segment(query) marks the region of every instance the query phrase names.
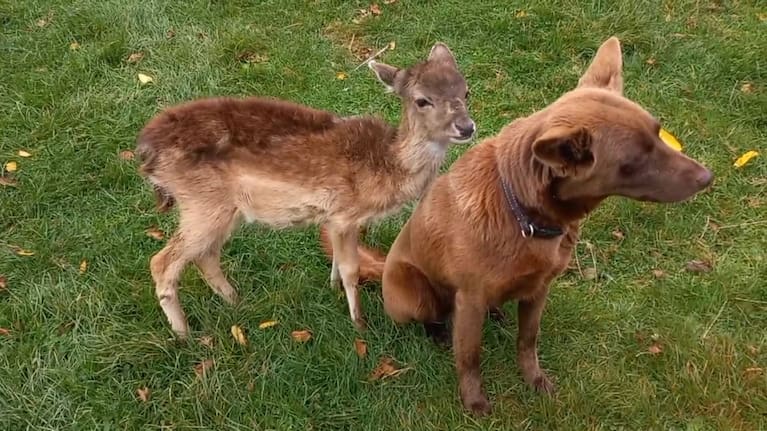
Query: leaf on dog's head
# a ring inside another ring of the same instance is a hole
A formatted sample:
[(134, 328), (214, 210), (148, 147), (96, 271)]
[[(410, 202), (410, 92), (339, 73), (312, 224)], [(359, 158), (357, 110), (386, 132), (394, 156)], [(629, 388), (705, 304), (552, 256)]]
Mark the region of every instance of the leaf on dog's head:
[(296, 330), (291, 332), (291, 336), (293, 340), (300, 343), (304, 343), (308, 341), (312, 338), (312, 334), (311, 331), (307, 330)]
[(750, 150), (742, 155), (734, 162), (733, 166), (737, 168), (741, 168), (751, 161), (751, 160), (759, 155), (758, 151)]
[(677, 151), (682, 151), (683, 148), (680, 142), (670, 133), (666, 129), (661, 128), (659, 134), (660, 139), (669, 146)]
[(194, 370), (197, 377), (205, 377), (209, 371), (215, 364), (214, 360), (210, 359), (206, 359), (199, 363), (194, 366)]
[(272, 327), (278, 324), (278, 321), (274, 320), (266, 320), (268, 321), (264, 321), (259, 324), (259, 329), (264, 329)]
[(376, 368), (372, 371), (369, 377), (369, 381), (374, 381), (384, 379), (384, 378), (397, 376), (402, 373), (408, 370), (408, 368), (398, 368), (395, 363), (393, 359), (389, 357), (383, 357), (380, 361)]
[(248, 344), (248, 342), (244, 332), (241, 327), (237, 325), (233, 325), (231, 328), (231, 333), (233, 337), (239, 344), (244, 346)]
[(363, 358), (366, 357), (367, 353), (367, 342), (359, 338), (354, 339), (354, 345), (356, 353), (359, 358)]

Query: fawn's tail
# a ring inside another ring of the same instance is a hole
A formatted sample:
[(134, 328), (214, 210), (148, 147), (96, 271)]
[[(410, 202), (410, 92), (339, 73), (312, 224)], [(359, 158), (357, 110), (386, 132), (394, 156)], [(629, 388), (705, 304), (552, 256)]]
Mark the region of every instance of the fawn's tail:
[[(370, 281), (379, 281), (382, 279), (384, 266), (386, 255), (379, 250), (358, 244), (359, 266), (359, 282)], [(320, 226), (320, 243), (327, 257), (332, 259), (333, 250), (328, 231), (325, 226)]]

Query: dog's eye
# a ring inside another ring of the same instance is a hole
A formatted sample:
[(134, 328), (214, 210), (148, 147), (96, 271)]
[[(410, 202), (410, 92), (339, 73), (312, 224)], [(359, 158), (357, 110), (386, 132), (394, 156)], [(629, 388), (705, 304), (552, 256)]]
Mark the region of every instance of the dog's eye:
[(637, 167), (635, 164), (631, 164), (627, 163), (628, 164), (622, 164), (619, 169), (621, 175), (625, 176), (629, 176), (635, 173), (637, 169)]
[(429, 100), (425, 98), (417, 98), (415, 102), (416, 102), (416, 104), (419, 108), (423, 108), (429, 106), (433, 106), (433, 103)]

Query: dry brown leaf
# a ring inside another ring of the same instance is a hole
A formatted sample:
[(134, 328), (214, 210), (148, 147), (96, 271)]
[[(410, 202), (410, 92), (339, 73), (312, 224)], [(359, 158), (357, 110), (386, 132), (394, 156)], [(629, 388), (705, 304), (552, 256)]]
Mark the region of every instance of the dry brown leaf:
[(148, 402), (150, 398), (151, 394), (151, 390), (149, 388), (145, 387), (141, 387), (136, 390), (137, 395), (140, 401), (144, 402)]
[(79, 50), (81, 46), (80, 45), (77, 41), (70, 42), (69, 49), (73, 51)]
[(648, 352), (653, 355), (657, 355), (661, 353), (663, 350), (662, 346), (657, 342), (655, 342), (648, 348)]
[(166, 33), (166, 38), (169, 39), (173, 38), (177, 35), (176, 34), (175, 30), (171, 28)]
[(0, 276), (0, 290), (4, 290), (7, 289), (7, 278), (4, 276)]
[(377, 366), (372, 372), (369, 377), (369, 381), (374, 381), (383, 379), (389, 377), (393, 377), (398, 375), (407, 370), (403, 369), (397, 367), (392, 358), (388, 357), (383, 357)]
[(597, 275), (597, 271), (596, 268), (590, 267), (583, 269), (583, 279), (588, 280), (592, 280), (596, 279)]
[(664, 271), (659, 269), (656, 269), (652, 270), (652, 273), (655, 278), (662, 278), (666, 275)]
[(383, 4), (387, 5), (395, 3), (398, 0), (383, 0)]
[(20, 256), (32, 256), (36, 253), (33, 251), (20, 248), (15, 248), (15, 253)]
[(126, 61), (131, 64), (136, 64), (142, 60), (144, 56), (144, 53), (140, 52), (134, 52), (129, 55)]
[(747, 347), (751, 355), (756, 355), (759, 353), (759, 349), (756, 346), (752, 345), (748, 345)]
[(746, 374), (747, 373), (754, 373), (758, 374), (762, 373), (763, 369), (764, 368), (758, 367), (749, 367), (744, 370)]
[(47, 15), (39, 19), (35, 22), (35, 25), (40, 28), (41, 28), (45, 27), (49, 25), (52, 18), (50, 11)]
[(367, 342), (359, 338), (355, 338), (354, 345), (356, 353), (359, 358), (363, 358), (366, 357), (367, 353)]
[(6, 172), (15, 172), (18, 170), (18, 166), (17, 162), (13, 161), (10, 161), (6, 163), (4, 167)]
[(363, 22), (371, 13), (369, 9), (359, 9), (355, 18), (351, 19), (354, 24), (359, 24)]
[(84, 259), (80, 262), (79, 269), (80, 274), (84, 274), (87, 270), (88, 264), (87, 260)]
[(767, 21), (767, 13), (757, 13), (757, 17), (760, 21), (764, 22)]
[(62, 336), (69, 332), (75, 326), (75, 322), (73, 321), (68, 321), (58, 326), (57, 331), (58, 336)]
[(312, 334), (311, 331), (307, 330), (296, 330), (291, 332), (291, 336), (293, 340), (300, 343), (304, 343), (308, 341), (312, 338)]
[(646, 60), (646, 64), (651, 65), (651, 66), (656, 64), (657, 62), (657, 60), (653, 57), (651, 57)]
[(206, 359), (199, 363), (194, 366), (194, 370), (197, 377), (205, 377), (209, 371), (215, 364), (214, 360), (210, 359)]
[(686, 264), (685, 269), (690, 272), (697, 273), (706, 273), (712, 271), (712, 266), (711, 262), (703, 260), (695, 259), (690, 261)]
[(4, 186), (15, 187), (17, 186), (17, 181), (14, 179), (10, 177), (4, 176), (0, 176), (0, 185)]
[(209, 348), (213, 348), (215, 343), (215, 341), (213, 337), (209, 336), (201, 336), (199, 339), (200, 344), (204, 346)]
[(152, 226), (145, 231), (146, 235), (156, 240), (163, 240), (165, 236), (164, 232), (159, 229), (158, 227), (154, 226)]
[(717, 223), (713, 221), (709, 220), (707, 222), (708, 228), (715, 232), (717, 232), (720, 230), (721, 226)]
[(0, 327), (0, 336), (9, 336), (10, 334), (10, 330), (5, 328)]
[(382, 12), (378, 4), (374, 3), (370, 5), (370, 11), (373, 15), (377, 16), (381, 15)]
[(612, 236), (617, 240), (623, 240), (625, 237), (625, 235), (622, 230), (618, 229), (616, 229), (611, 232)]
[(748, 94), (753, 92), (754, 91), (754, 87), (753, 83), (749, 82), (745, 82), (740, 88), (741, 92)]
[(278, 324), (278, 321), (274, 320), (266, 320), (268, 321), (264, 321), (259, 324), (259, 329), (264, 329), (272, 327)]
[(255, 384), (253, 381), (249, 381), (246, 386), (246, 387), (249, 392), (253, 392), (255, 389)]
[(119, 155), (120, 159), (128, 161), (132, 160), (136, 157), (135, 156), (134, 152), (131, 150), (124, 150), (119, 153)]
[(233, 337), (239, 344), (244, 346), (248, 344), (248, 343), (247, 339), (243, 330), (240, 326), (234, 324), (231, 328), (231, 333)]
[(32, 156), (32, 154), (24, 150), (20, 150), (16, 153), (21, 157), (28, 158)]

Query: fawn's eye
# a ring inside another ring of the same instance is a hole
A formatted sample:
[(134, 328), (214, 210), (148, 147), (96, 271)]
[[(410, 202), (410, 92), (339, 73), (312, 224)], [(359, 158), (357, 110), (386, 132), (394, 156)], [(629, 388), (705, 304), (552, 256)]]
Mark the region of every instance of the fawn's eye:
[(429, 106), (433, 106), (433, 103), (429, 100), (425, 98), (417, 98), (415, 102), (416, 102), (416, 104), (419, 108), (423, 108)]
[(468, 90), (465, 95), (465, 100), (468, 100), (470, 96), (470, 92)]

